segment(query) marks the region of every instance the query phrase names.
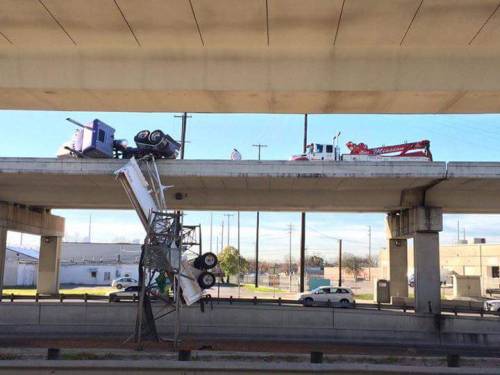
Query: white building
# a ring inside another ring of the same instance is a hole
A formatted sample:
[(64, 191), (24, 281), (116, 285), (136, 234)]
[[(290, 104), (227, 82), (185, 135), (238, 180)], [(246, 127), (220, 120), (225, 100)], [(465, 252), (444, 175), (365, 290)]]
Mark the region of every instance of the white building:
[[(140, 244), (88, 243), (80, 243), (64, 242), (62, 246), (60, 277), (60, 284), (97, 285), (110, 285), (113, 279), (120, 277), (127, 277), (138, 278), (138, 264), (140, 253)], [(4, 286), (36, 286), (38, 263), (38, 250), (24, 248), (16, 246), (8, 246), (7, 249), (4, 282)]]

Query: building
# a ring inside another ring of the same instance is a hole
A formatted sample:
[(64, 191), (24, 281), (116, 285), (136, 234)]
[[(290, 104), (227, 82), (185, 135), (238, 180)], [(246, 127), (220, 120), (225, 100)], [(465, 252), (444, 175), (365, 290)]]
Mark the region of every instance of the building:
[[(130, 277), (138, 279), (138, 264), (140, 253), (140, 244), (86, 243), (66, 242), (62, 243), (59, 280), (61, 284), (94, 285), (110, 285), (113, 279), (120, 277)], [(38, 250), (25, 248), (17, 246), (7, 246), (4, 280), (4, 286), (36, 286), (38, 271)]]
[[(468, 244), (440, 245), (440, 265), (442, 278), (447, 276), (447, 281), (451, 281), (451, 277), (453, 274), (465, 276), (479, 276), (481, 281), (481, 292), (485, 295), (486, 289), (493, 288), (500, 288), (500, 244), (486, 244), (484, 240), (479, 240), (475, 239)], [(380, 277), (389, 279), (389, 262), (387, 249), (382, 249), (379, 254)], [(408, 273), (410, 277), (413, 273), (414, 265), (413, 248), (408, 248)]]

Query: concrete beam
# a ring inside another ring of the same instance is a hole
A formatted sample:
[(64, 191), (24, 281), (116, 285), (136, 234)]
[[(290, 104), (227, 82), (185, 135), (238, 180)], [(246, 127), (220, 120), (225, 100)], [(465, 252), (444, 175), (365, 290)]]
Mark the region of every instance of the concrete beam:
[(6, 252), (7, 236), (7, 228), (3, 227), (0, 226), (0, 300), (3, 290), (3, 285), (5, 273)]
[(8, 229), (9, 230), (37, 235), (57, 236), (64, 237), (64, 218), (50, 214), (49, 210), (43, 209), (36, 209), (0, 202), (0, 226)]
[(89, 110), (93, 111), (202, 112), (324, 113), (471, 113), (500, 112), (500, 82), (497, 75), (497, 68), (500, 64), (500, 52), (494, 48), (466, 46), (444, 46), (440, 48), (429, 48), (424, 45), (402, 47), (398, 44), (394, 46), (370, 45), (314, 49), (250, 48), (179, 48), (175, 49), (139, 48), (78, 48), (61, 46), (56, 49), (38, 49), (4, 48), (0, 57), (0, 109)]
[(57, 294), (59, 289), (60, 256), (61, 250), (62, 237), (50, 236), (42, 236), (40, 242), (40, 246), (38, 270), (37, 292), (41, 294)]
[(407, 250), (407, 239), (388, 239), (389, 259), (389, 268), (390, 290), (391, 297), (408, 297), (408, 280), (407, 275), (408, 271)]
[[(197, 160), (160, 160), (158, 166), (163, 183), (175, 186), (167, 191), (167, 202), (170, 208), (199, 210), (210, 209), (222, 210), (233, 209), (243, 210), (308, 211), (358, 211), (385, 212), (399, 209), (401, 190), (424, 186), (446, 176), (445, 163), (399, 162), (395, 161), (379, 162), (320, 162)], [(113, 172), (125, 164), (126, 160), (66, 160), (50, 159), (0, 158), (0, 200), (20, 203), (28, 205), (55, 208), (132, 208), (122, 187), (116, 180)], [(31, 189), (36, 182), (37, 190)]]
[(437, 207), (427, 207), (420, 206), (416, 207), (402, 209), (396, 212), (388, 213), (386, 222), (387, 234), (388, 238), (411, 238), (418, 232), (438, 232), (442, 230), (442, 209)]

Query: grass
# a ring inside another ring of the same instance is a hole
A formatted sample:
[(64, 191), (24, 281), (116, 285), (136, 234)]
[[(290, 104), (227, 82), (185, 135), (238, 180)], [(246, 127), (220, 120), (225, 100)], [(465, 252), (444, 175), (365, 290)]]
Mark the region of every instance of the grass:
[(355, 294), (355, 297), (354, 295), (355, 300), (366, 300), (373, 301), (373, 294), (367, 293), (363, 294)]
[[(92, 295), (107, 296), (111, 292), (116, 290), (115, 288), (107, 287), (96, 287), (90, 288), (76, 287), (74, 288), (64, 288), (59, 290), (59, 294), (80, 294), (82, 295), (87, 294)], [(3, 295), (9, 295), (11, 294), (25, 296), (35, 296), (36, 292), (36, 289), (15, 288), (16, 289), (3, 289)]]
[(250, 284), (244, 284), (243, 287), (248, 290), (251, 291), (257, 292), (274, 293), (272, 292), (281, 293), (286, 293), (290, 291), (286, 290), (270, 287), (257, 287), (257, 289), (254, 285)]

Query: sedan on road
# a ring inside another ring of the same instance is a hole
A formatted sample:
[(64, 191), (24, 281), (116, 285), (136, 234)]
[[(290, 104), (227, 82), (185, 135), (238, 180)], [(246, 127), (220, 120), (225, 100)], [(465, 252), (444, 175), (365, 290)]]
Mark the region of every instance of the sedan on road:
[(123, 277), (121, 278), (120, 278), (113, 280), (111, 286), (117, 289), (121, 289), (126, 288), (130, 286), (136, 286), (138, 285), (138, 281), (135, 279), (128, 277)]
[(298, 301), (305, 306), (322, 305), (326, 304), (329, 302), (333, 304), (339, 304), (342, 306), (347, 306), (350, 304), (354, 303), (354, 296), (352, 290), (348, 288), (342, 287), (321, 286), (309, 292), (299, 294)]
[(484, 310), (489, 311), (493, 311), (500, 312), (500, 300), (488, 300), (484, 302)]

